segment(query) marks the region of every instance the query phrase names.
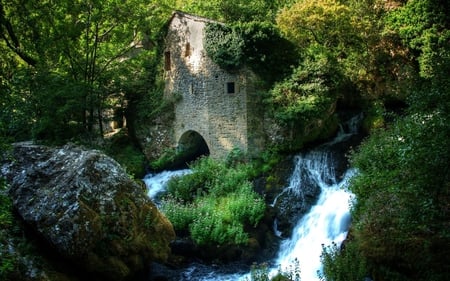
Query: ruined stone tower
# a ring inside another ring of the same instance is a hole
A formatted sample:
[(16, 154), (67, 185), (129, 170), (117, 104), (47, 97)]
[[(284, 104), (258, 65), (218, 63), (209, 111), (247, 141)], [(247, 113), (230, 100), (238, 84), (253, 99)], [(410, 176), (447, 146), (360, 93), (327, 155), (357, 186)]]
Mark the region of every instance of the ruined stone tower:
[(224, 158), (232, 149), (237, 148), (250, 154), (255, 154), (263, 148), (263, 120), (261, 112), (260, 99), (256, 87), (258, 79), (255, 74), (245, 67), (237, 71), (229, 72), (221, 68), (208, 57), (204, 48), (204, 30), (207, 23), (212, 20), (176, 11), (173, 15), (169, 23), (164, 55), (165, 63), (165, 98), (176, 98), (174, 125), (173, 123), (174, 141), (180, 149), (202, 146), (203, 151), (207, 149), (213, 158)]

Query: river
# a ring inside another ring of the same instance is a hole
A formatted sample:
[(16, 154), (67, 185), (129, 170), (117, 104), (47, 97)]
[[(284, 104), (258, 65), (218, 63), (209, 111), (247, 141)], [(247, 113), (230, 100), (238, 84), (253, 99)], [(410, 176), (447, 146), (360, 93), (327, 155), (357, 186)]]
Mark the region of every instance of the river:
[[(355, 174), (355, 170), (347, 167), (342, 171), (336, 168), (336, 153), (346, 153), (334, 148), (352, 137), (357, 131), (357, 122), (361, 117), (355, 117), (341, 127), (341, 131), (334, 140), (307, 152), (298, 154), (294, 158), (294, 168), (288, 184), (282, 192), (302, 192), (305, 183), (312, 181), (320, 187), (320, 193), (319, 197), (308, 213), (298, 218), (294, 226), (291, 237), (284, 239), (281, 243), (276, 257), (267, 262), (274, 267), (269, 269), (271, 277), (280, 271), (295, 271), (300, 273), (300, 281), (315, 281), (320, 280), (318, 273), (323, 269), (320, 258), (323, 247), (334, 243), (339, 246), (345, 239), (350, 225), (350, 207), (353, 196), (346, 188), (351, 177)], [(232, 266), (225, 268), (208, 266), (200, 264), (193, 264), (180, 273), (179, 280), (218, 281), (250, 280), (250, 275), (241, 268)], [(144, 180), (148, 188), (150, 198), (157, 201), (158, 195), (164, 192), (165, 184), (172, 176), (189, 173), (189, 170), (180, 170), (145, 176)], [(275, 226), (274, 232), (278, 232)]]

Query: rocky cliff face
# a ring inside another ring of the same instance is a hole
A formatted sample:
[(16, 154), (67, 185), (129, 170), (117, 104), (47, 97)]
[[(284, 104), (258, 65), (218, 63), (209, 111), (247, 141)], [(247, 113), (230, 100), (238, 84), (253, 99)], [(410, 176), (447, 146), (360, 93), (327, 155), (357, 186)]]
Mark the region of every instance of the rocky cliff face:
[(122, 280), (145, 268), (152, 261), (164, 261), (170, 253), (169, 242), (175, 238), (172, 226), (147, 197), (144, 187), (131, 180), (118, 163), (98, 151), (86, 150), (69, 145), (56, 149), (30, 144), (16, 144), (14, 148), (11, 160), (4, 160), (1, 164), (1, 176), (5, 177), (9, 185), (9, 194), (13, 201), (13, 205), (22, 219), (38, 236), (43, 237), (49, 247), (59, 255), (76, 264), (88, 273), (106, 280)]

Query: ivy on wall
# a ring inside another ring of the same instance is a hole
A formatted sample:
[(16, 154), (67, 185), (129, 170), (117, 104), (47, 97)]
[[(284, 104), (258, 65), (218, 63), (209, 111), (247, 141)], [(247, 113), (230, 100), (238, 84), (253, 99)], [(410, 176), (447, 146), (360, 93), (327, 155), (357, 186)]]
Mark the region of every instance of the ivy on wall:
[(237, 69), (241, 67), (244, 61), (243, 51), (244, 47), (244, 40), (235, 29), (219, 23), (208, 23), (206, 26), (204, 43), (206, 51), (210, 58), (221, 67), (229, 71)]
[(230, 25), (226, 25), (219, 23), (208, 23), (205, 29), (204, 44), (207, 54), (214, 62), (224, 69), (230, 71), (237, 70), (246, 64), (265, 81), (271, 83), (284, 77), (290, 72), (289, 66), (297, 64), (298, 54), (293, 44), (281, 36), (278, 30), (273, 24), (264, 22), (249, 22)]

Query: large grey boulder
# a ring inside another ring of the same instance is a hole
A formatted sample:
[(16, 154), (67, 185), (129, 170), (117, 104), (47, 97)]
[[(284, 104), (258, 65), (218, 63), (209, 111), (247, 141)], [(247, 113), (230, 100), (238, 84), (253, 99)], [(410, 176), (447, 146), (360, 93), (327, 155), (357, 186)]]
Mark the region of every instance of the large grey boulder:
[(131, 179), (116, 161), (97, 151), (84, 149), (71, 145), (55, 148), (24, 143), (14, 145), (12, 156), (2, 161), (0, 175), (6, 178), (9, 185), (9, 194), (18, 213), (27, 225), (47, 242), (49, 247), (63, 257), (75, 263), (88, 273), (102, 277), (106, 280), (122, 280), (145, 268), (153, 261), (165, 261), (170, 253), (169, 244), (175, 237), (172, 225), (159, 211), (146, 195), (145, 188)]

